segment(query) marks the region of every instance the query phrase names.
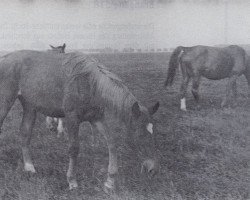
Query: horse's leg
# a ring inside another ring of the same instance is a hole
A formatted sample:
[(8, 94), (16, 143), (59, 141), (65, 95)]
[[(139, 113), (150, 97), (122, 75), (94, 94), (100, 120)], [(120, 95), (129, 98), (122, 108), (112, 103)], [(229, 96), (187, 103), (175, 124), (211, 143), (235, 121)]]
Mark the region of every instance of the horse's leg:
[(109, 156), (108, 175), (107, 180), (104, 184), (104, 191), (107, 193), (116, 191), (117, 185), (116, 180), (118, 172), (117, 159), (117, 152), (116, 148), (115, 139), (110, 132), (109, 133), (108, 127), (104, 120), (100, 120), (100, 121), (93, 122), (91, 123), (93, 127), (94, 127), (105, 137), (107, 144), (109, 152)]
[[(0, 132), (1, 134), (1, 129), (3, 122), (7, 115), (9, 111), (13, 105), (17, 97), (18, 91), (17, 87), (16, 87), (15, 83), (9, 82), (6, 79), (5, 84), (0, 84)], [(11, 79), (10, 81), (12, 81)]]
[(198, 75), (193, 77), (192, 86), (192, 93), (196, 102), (197, 102), (197, 103), (199, 107), (199, 98), (200, 100), (198, 90), (199, 89), (200, 81), (200, 76)]
[(237, 85), (236, 78), (232, 83), (232, 94), (233, 100), (232, 105), (233, 107), (237, 106)]
[(55, 120), (51, 117), (46, 117), (46, 127), (50, 130), (54, 129), (53, 128), (53, 122)]
[(77, 158), (79, 151), (79, 140), (78, 135), (80, 122), (75, 112), (70, 112), (72, 113), (67, 113), (65, 117), (65, 124), (68, 131), (69, 141), (69, 147), (68, 151), (69, 155), (69, 164), (67, 174), (67, 179), (69, 186), (69, 188), (70, 190), (78, 187), (78, 185), (76, 179), (76, 172)]
[(190, 78), (187, 76), (185, 76), (182, 81), (180, 91), (181, 104), (180, 109), (184, 111), (187, 111), (186, 106), (186, 96), (188, 85)]
[(249, 70), (247, 69), (244, 74), (245, 77), (247, 81), (248, 87), (248, 98), (250, 98), (250, 77)]
[(0, 134), (1, 132), (1, 128), (3, 124), (4, 120), (6, 117), (9, 111), (13, 105), (16, 99), (16, 97), (12, 96), (9, 97), (1, 96), (0, 101)]
[(236, 79), (235, 79), (232, 84), (232, 92), (234, 100), (235, 101), (236, 101), (237, 95), (237, 84)]
[(234, 75), (230, 77), (227, 84), (226, 89), (226, 95), (221, 104), (221, 107), (224, 107), (227, 103), (230, 97), (230, 93), (232, 89), (233, 90), (234, 81), (236, 84), (236, 80), (238, 76), (239, 75)]
[(36, 112), (33, 107), (25, 102), (22, 97), (19, 97), (19, 99), (23, 107), (23, 116), (20, 128), (20, 131), (22, 139), (21, 141), (22, 151), (24, 166), (25, 171), (28, 171), (34, 173), (36, 172), (31, 158), (30, 153), (29, 147), (31, 139), (32, 133), (32, 129), (33, 129), (36, 117)]
[(58, 131), (57, 136), (58, 137), (59, 137), (63, 136), (64, 132), (65, 132), (63, 124), (63, 122), (62, 118), (59, 118), (58, 120), (57, 133)]

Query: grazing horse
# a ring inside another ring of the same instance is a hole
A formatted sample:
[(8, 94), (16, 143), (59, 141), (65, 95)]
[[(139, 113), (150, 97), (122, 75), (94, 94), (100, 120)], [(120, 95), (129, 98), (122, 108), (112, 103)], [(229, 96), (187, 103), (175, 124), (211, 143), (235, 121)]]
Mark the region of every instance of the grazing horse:
[(165, 86), (172, 85), (176, 71), (179, 65), (182, 73), (182, 81), (180, 91), (181, 105), (180, 109), (186, 111), (186, 95), (188, 84), (192, 77), (192, 93), (197, 103), (199, 103), (199, 98), (198, 89), (200, 84), (200, 80), (202, 76), (212, 80), (218, 80), (226, 78), (230, 78), (227, 84), (226, 95), (220, 106), (224, 107), (227, 103), (230, 95), (230, 90), (232, 90), (234, 98), (235, 99), (237, 95), (236, 86), (236, 79), (243, 74), (244, 74), (248, 82), (249, 87), (250, 85), (250, 68), (246, 66), (245, 62), (245, 58), (246, 54), (244, 49), (236, 45), (233, 45), (223, 48), (203, 46), (184, 47), (180, 46), (175, 49), (170, 58), (167, 78), (165, 82)]
[[(46, 127), (51, 130), (54, 129), (54, 123), (58, 124), (57, 125), (57, 137), (61, 137), (65, 131), (64, 127), (63, 126), (63, 122), (62, 118), (58, 118), (46, 117)], [(61, 46), (59, 46), (55, 47), (51, 45), (49, 46), (52, 48), (48, 50), (48, 52), (59, 53), (65, 53), (66, 44), (65, 43)]]
[(105, 109), (112, 113), (126, 125), (127, 129), (127, 137), (131, 144), (142, 154), (142, 168), (150, 174), (153, 174), (158, 171), (158, 158), (155, 147), (155, 141), (154, 126), (152, 116), (159, 108), (159, 102), (149, 108), (143, 106), (116, 75), (110, 72), (101, 64), (92, 58), (80, 53), (54, 54), (47, 52), (43, 52), (27, 50), (22, 50), (5, 55), (0, 61), (0, 126), (1, 126), (7, 114), (17, 98), (19, 99), (23, 108), (23, 116), (20, 128), (20, 135), (22, 136), (21, 145), (24, 164), (24, 170), (32, 172), (36, 172), (31, 158), (29, 147), (37, 111), (47, 116), (60, 118), (64, 117), (69, 139), (69, 164), (67, 174), (67, 179), (70, 189), (77, 188), (76, 174), (77, 158), (79, 150), (79, 139), (78, 134), (80, 125), (83, 121), (87, 121), (105, 137), (107, 143), (109, 154), (108, 176), (104, 185), (105, 191), (112, 191), (115, 189), (118, 171), (117, 158), (117, 153), (115, 139), (119, 134), (110, 132), (105, 117)]

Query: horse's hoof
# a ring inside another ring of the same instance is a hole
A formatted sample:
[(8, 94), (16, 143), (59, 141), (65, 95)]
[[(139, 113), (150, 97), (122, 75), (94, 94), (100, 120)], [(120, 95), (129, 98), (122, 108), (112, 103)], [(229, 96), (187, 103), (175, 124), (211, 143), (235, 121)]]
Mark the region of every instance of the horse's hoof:
[(65, 130), (61, 131), (58, 131), (57, 129), (57, 137), (60, 138), (66, 136), (66, 134)]
[(51, 124), (46, 124), (46, 128), (50, 130), (53, 129), (54, 126)]
[(65, 133), (65, 129), (63, 128), (64, 129), (58, 128), (57, 127), (56, 131), (61, 134), (64, 134)]
[(116, 193), (116, 189), (114, 185), (110, 185), (110, 184), (108, 181), (104, 183), (104, 189), (103, 187), (104, 192), (108, 195), (115, 195)]
[(186, 112), (188, 110), (185, 108), (181, 108), (181, 112), (182, 111)]
[(77, 182), (75, 181), (77, 180), (71, 180), (69, 183), (69, 190), (73, 190), (77, 188), (78, 186)]
[(46, 128), (48, 129), (48, 130), (52, 132), (55, 132), (56, 131), (56, 127), (52, 126)]
[(63, 137), (64, 133), (62, 132), (57, 132), (57, 138), (59, 138)]
[(61, 133), (57, 132), (57, 137), (58, 139), (62, 139), (69, 140), (68, 135), (66, 132), (59, 132)]
[(27, 172), (36, 173), (36, 171), (33, 165), (34, 164), (26, 163), (24, 167), (24, 170)]

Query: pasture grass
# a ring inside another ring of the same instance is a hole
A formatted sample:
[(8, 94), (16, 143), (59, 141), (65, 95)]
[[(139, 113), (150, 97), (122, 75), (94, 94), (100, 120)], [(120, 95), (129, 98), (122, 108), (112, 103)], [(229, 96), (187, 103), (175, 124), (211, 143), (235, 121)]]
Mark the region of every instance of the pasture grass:
[(120, 135), (118, 152), (119, 162), (119, 179), (120, 191), (119, 196), (107, 196), (102, 190), (103, 183), (106, 177), (108, 160), (108, 154), (104, 139), (99, 134), (95, 139), (91, 134), (90, 126), (85, 122), (81, 127), (80, 139), (81, 145), (78, 167), (78, 175), (79, 189), (72, 191), (67, 190), (66, 172), (68, 163), (66, 138), (57, 138), (55, 133), (51, 132), (45, 128), (45, 116), (38, 115), (32, 141), (32, 155), (37, 173), (33, 175), (24, 172), (19, 143), (20, 141), (18, 130), (21, 118), (22, 110), (20, 104), (16, 103), (7, 117), (4, 124), (0, 142), (0, 197), (4, 200), (16, 199), (25, 200), (70, 200), (105, 199), (136, 200), (153, 199), (157, 200), (168, 199), (184, 200), (189, 199), (224, 199), (233, 200), (250, 199), (250, 106), (250, 101), (246, 98), (247, 92), (247, 84), (242, 76), (238, 81), (238, 94), (237, 105), (232, 108), (221, 109), (220, 104), (225, 92), (226, 79), (219, 81), (210, 81), (203, 79), (200, 89), (201, 99), (201, 109), (197, 109), (189, 89), (187, 101), (188, 112), (182, 112), (179, 108), (178, 93), (180, 85), (180, 77), (178, 73), (172, 88), (164, 88), (163, 84), (166, 77), (169, 57), (167, 53), (149, 54), (104, 54), (95, 56), (109, 68), (123, 79), (126, 84), (139, 100), (149, 106), (160, 100), (161, 105), (159, 110), (155, 115), (155, 120), (157, 124), (157, 145), (161, 159), (160, 163), (161, 167), (160, 173), (152, 179), (140, 174), (140, 167), (139, 158), (128, 149), (123, 142), (124, 129), (117, 125), (116, 121), (109, 116), (110, 129)]

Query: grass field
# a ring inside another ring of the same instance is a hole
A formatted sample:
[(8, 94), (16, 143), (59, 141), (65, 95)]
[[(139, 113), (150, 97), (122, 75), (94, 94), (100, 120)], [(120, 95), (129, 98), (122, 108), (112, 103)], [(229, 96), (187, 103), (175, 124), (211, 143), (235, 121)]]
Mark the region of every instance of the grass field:
[(20, 123), (22, 111), (21, 106), (17, 102), (5, 120), (0, 141), (0, 197), (4, 200), (14, 199), (27, 200), (44, 200), (117, 199), (174, 199), (178, 200), (187, 199), (226, 199), (231, 200), (250, 199), (250, 102), (247, 98), (247, 84), (242, 76), (238, 81), (238, 97), (236, 107), (221, 109), (220, 104), (225, 92), (226, 80), (214, 81), (203, 80), (200, 88), (201, 100), (201, 109), (197, 110), (189, 89), (187, 101), (188, 112), (181, 112), (179, 108), (178, 92), (180, 85), (180, 79), (178, 74), (172, 88), (164, 89), (163, 84), (166, 77), (169, 56), (166, 52), (157, 54), (120, 54), (94, 55), (110, 69), (121, 77), (136, 97), (147, 106), (151, 105), (157, 101), (161, 103), (160, 109), (155, 115), (155, 120), (157, 124), (157, 145), (161, 159), (160, 163), (161, 167), (160, 173), (152, 179), (140, 174), (140, 164), (137, 157), (123, 145), (123, 138), (124, 130), (110, 117), (109, 121), (113, 130), (121, 135), (119, 150), (120, 193), (119, 197), (107, 196), (102, 190), (102, 185), (106, 177), (108, 160), (108, 155), (104, 140), (99, 134), (94, 142), (89, 124), (82, 124), (80, 136), (81, 146), (78, 167), (78, 175), (79, 189), (72, 191), (67, 190), (66, 172), (68, 163), (67, 150), (67, 140), (63, 138), (57, 138), (55, 133), (51, 132), (45, 128), (45, 116), (39, 115), (36, 124), (32, 141), (32, 154), (37, 172), (34, 176), (24, 173), (19, 144), (18, 129)]

